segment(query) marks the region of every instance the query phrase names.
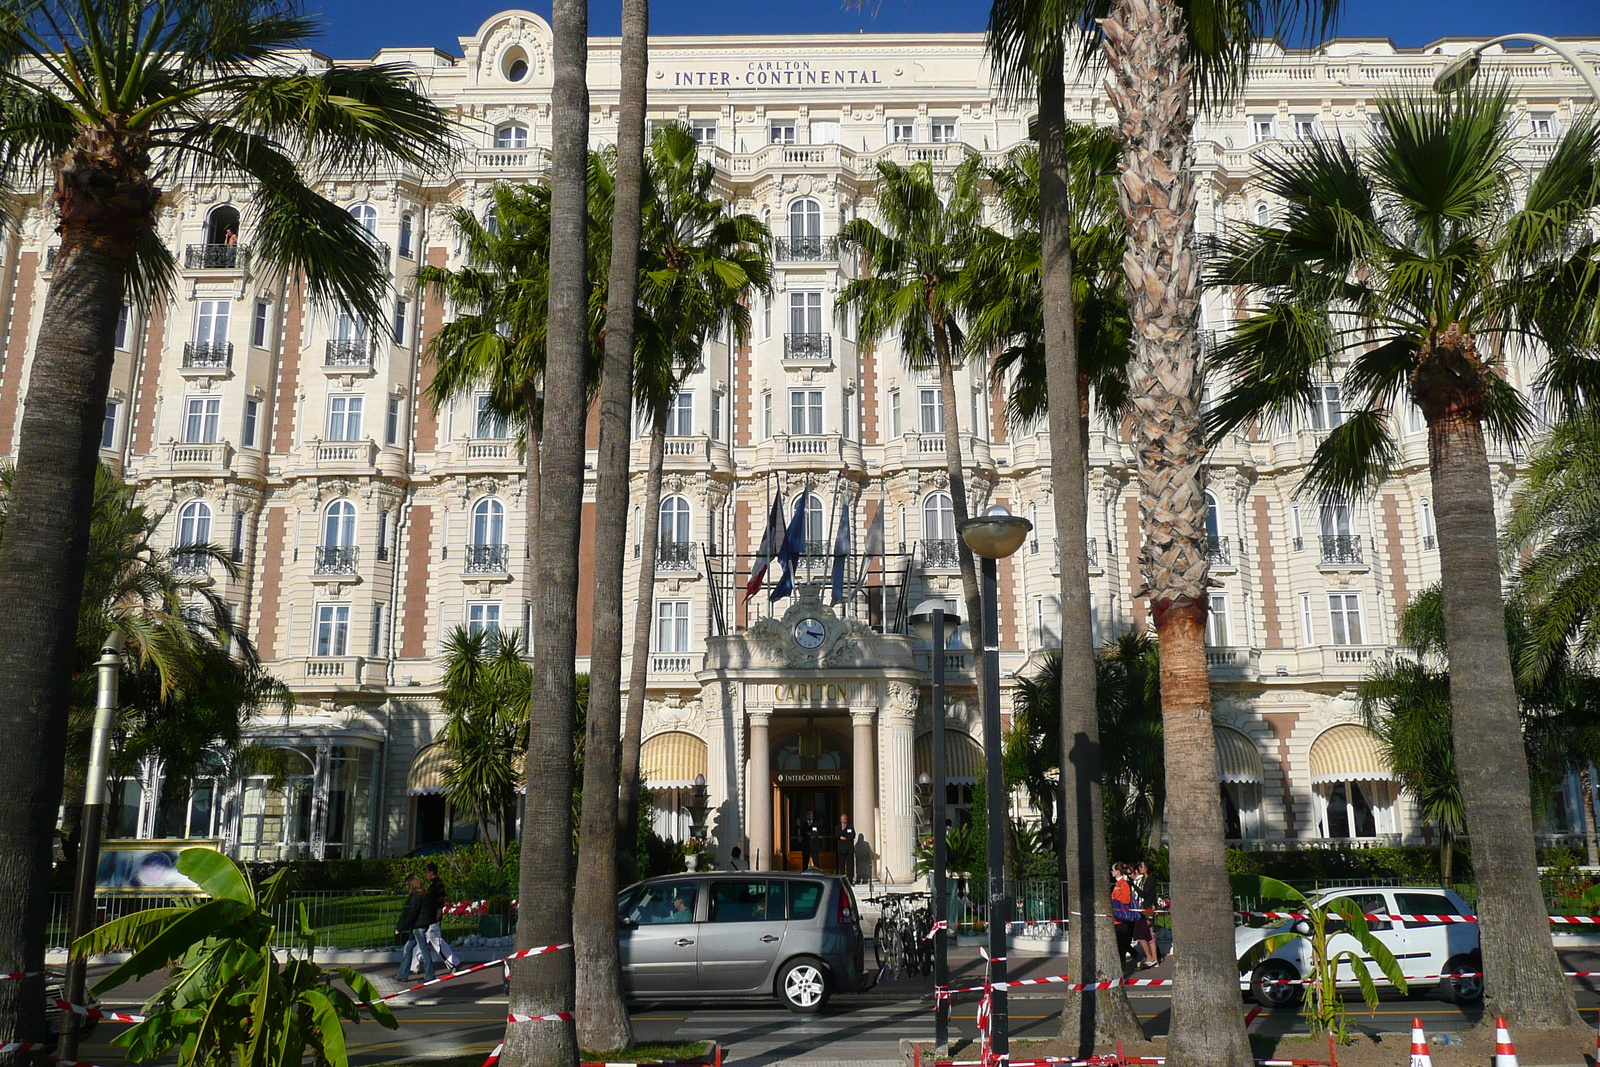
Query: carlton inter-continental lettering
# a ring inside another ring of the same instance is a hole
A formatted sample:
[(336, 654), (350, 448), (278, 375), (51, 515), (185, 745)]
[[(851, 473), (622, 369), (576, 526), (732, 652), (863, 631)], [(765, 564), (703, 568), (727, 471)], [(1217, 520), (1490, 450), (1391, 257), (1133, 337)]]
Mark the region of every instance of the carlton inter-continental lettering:
[(763, 60), (748, 62), (743, 68), (677, 71), (672, 71), (672, 86), (685, 88), (786, 87), (819, 86), (868, 86), (884, 84), (878, 68), (865, 69), (816, 64), (808, 60)]

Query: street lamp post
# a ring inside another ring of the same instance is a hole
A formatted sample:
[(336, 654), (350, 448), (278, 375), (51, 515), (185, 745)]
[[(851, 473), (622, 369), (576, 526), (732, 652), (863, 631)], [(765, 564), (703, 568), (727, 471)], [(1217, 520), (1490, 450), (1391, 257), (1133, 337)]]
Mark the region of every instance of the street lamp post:
[[(947, 610), (943, 600), (929, 600), (918, 606), (911, 619), (914, 632), (930, 645), (932, 685), (930, 717), (931, 727), (931, 813), (933, 850), (932, 897), (934, 923), (941, 924), (947, 920), (948, 906), (946, 821), (947, 779), (945, 740), (945, 686), (947, 630), (960, 626), (960, 616)], [(934, 983), (937, 990), (948, 985), (948, 941), (945, 926), (936, 924), (934, 932)], [(948, 1052), (950, 1007), (948, 998), (936, 995), (936, 1054)]]
[[(105, 638), (100, 659), (96, 663), (98, 678), (97, 706), (93, 726), (81, 821), (80, 843), (68, 945), (88, 933), (94, 922), (96, 881), (106, 799), (110, 741), (117, 701), (124, 635), (119, 631), (113, 631)], [(69, 949), (63, 995), (70, 1004), (84, 1003), (86, 958), (71, 953)], [(75, 1061), (78, 1053), (80, 1016), (72, 1012), (62, 1012), (60, 1059), (67, 1062)]]
[[(984, 659), (982, 698), (986, 765), (986, 794), (988, 897), (988, 931), (991, 983), (1006, 982), (1007, 929), (1010, 912), (1005, 873), (1006, 794), (1000, 729), (997, 560), (1009, 557), (1022, 546), (1033, 526), (1027, 519), (1012, 515), (1002, 506), (994, 506), (980, 516), (963, 521), (957, 529), (965, 544), (982, 559), (982, 652)], [(990, 996), (990, 1049), (1003, 1062), (1009, 1053), (1007, 1002), (1004, 987), (995, 989)]]
[(1483, 52), (1494, 45), (1515, 41), (1528, 41), (1549, 49), (1559, 55), (1574, 67), (1598, 102), (1600, 102), (1600, 77), (1568, 47), (1549, 37), (1531, 33), (1517, 33), (1499, 36), (1478, 44), (1451, 61), (1437, 77), (1433, 84), (1435, 91), (1442, 94), (1449, 94), (1464, 88), (1480, 68)]

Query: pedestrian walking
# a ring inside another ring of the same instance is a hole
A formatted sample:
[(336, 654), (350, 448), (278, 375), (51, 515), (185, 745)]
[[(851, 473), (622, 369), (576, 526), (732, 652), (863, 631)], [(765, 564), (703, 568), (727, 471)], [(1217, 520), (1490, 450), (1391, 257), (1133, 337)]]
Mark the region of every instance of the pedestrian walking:
[(1127, 865), (1119, 862), (1113, 865), (1112, 913), (1117, 944), (1122, 959), (1125, 963), (1131, 954), (1133, 929), (1139, 914), (1134, 898)]
[(856, 838), (856, 831), (850, 826), (848, 815), (841, 813), (835, 835), (836, 863), (836, 872), (848, 881), (854, 881), (853, 873)]
[(1158, 906), (1153, 880), (1147, 864), (1141, 861), (1136, 868), (1130, 881), (1134, 904), (1140, 909), (1139, 917), (1135, 920), (1130, 940), (1140, 946), (1144, 959), (1139, 965), (1140, 970), (1156, 967), (1160, 961), (1155, 939), (1153, 920), (1150, 910)]
[(412, 875), (406, 882), (407, 897), (395, 932), (397, 936), (405, 939), (402, 943), (399, 968), (396, 980), (402, 982), (409, 980), (413, 973), (409, 967), (412, 957), (413, 948), (419, 947), (423, 950), (421, 956), (427, 980), (432, 981), (435, 977), (432, 957), (426, 947), (426, 931), (433, 921), (428, 896), (421, 878)]
[(801, 841), (802, 861), (802, 870), (815, 870), (821, 828), (817, 824), (814, 811), (808, 810), (799, 823), (798, 832)]
[[(439, 874), (436, 864), (430, 861), (424, 867), (424, 877), (426, 881), (426, 890), (435, 920), (427, 927), (425, 952), (430, 948), (451, 971), (460, 969), (461, 963), (456, 953), (442, 935), (442, 920), (447, 904), (447, 888)], [(416, 971), (416, 960), (414, 955), (411, 971)]]

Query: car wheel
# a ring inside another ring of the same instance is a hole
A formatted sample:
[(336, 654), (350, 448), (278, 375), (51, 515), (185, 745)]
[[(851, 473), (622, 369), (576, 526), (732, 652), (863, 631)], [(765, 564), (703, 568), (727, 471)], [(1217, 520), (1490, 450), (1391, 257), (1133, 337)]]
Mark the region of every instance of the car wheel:
[(1294, 966), (1280, 959), (1269, 959), (1258, 966), (1252, 974), (1251, 992), (1257, 1003), (1272, 1010), (1289, 1007), (1301, 999), (1300, 975)]
[[(1476, 1004), (1482, 1001), (1484, 994), (1484, 985), (1482, 976), (1447, 978), (1442, 979), (1439, 988), (1442, 998), (1449, 1002), (1460, 1005)], [(1481, 957), (1462, 955), (1450, 959), (1445, 966), (1444, 971), (1447, 975), (1462, 972), (1481, 972), (1482, 966)]]
[(777, 995), (787, 1009), (797, 1014), (811, 1014), (820, 1011), (826, 1004), (831, 994), (830, 983), (826, 970), (818, 960), (803, 957), (791, 961), (782, 968), (776, 982)]

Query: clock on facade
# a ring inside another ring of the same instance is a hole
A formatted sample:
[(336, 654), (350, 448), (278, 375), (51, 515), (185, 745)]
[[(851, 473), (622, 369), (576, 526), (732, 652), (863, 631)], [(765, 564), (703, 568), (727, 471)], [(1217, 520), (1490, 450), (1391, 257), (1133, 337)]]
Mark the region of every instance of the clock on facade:
[(825, 636), (825, 629), (823, 623), (818, 619), (809, 617), (798, 620), (793, 629), (794, 639), (799, 646), (806, 649), (814, 649), (820, 646)]

